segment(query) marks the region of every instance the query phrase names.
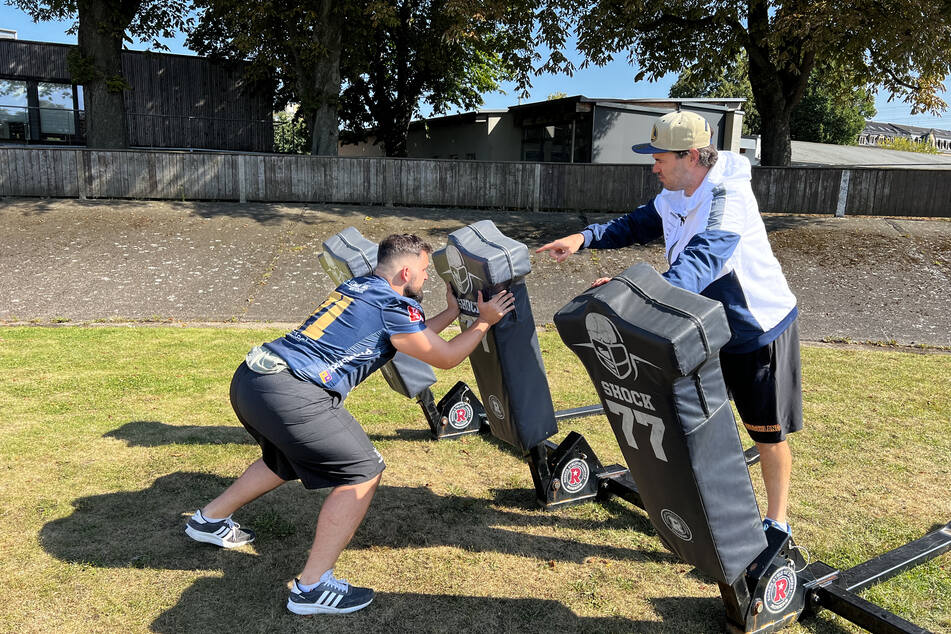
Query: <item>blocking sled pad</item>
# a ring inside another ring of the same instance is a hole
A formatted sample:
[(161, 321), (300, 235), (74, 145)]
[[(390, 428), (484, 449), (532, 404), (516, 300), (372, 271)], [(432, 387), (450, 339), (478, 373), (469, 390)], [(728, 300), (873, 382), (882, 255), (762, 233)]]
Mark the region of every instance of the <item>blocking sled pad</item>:
[[(327, 239), (323, 244), (324, 251), (318, 257), (319, 263), (337, 286), (352, 278), (371, 274), (376, 266), (378, 245), (366, 238), (354, 227), (349, 227)], [(393, 390), (409, 398), (415, 398), (436, 382), (435, 374), (429, 365), (413, 357), (397, 352), (392, 360), (381, 368), (381, 372), (389, 385)]]
[(721, 303), (670, 285), (648, 263), (639, 263), (605, 284), (582, 293), (557, 312), (553, 320), (564, 343), (581, 359), (593, 382), (654, 527), (679, 557), (721, 583), (732, 584), (767, 546), (749, 474), (720, 367), (719, 350), (731, 338), (730, 330)]
[(513, 293), (516, 307), (493, 327), (469, 357), (493, 435), (526, 453), (557, 432), (553, 405), (541, 356), (524, 278), (531, 270), (528, 250), (525, 245), (502, 234), (490, 220), (484, 220), (450, 233), (447, 247), (434, 253), (433, 260), (437, 272), (452, 288), (460, 308), (460, 322), (463, 329), (468, 328), (478, 317), (477, 291), (487, 299), (507, 288)]

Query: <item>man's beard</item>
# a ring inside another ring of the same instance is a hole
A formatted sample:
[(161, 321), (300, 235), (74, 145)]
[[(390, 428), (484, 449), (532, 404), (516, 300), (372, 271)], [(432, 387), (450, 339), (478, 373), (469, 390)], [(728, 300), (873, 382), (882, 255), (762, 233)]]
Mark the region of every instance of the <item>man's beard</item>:
[(407, 286), (408, 287), (404, 287), (404, 296), (414, 300), (420, 303), (422, 303), (424, 293), (423, 292), (422, 286), (415, 291)]

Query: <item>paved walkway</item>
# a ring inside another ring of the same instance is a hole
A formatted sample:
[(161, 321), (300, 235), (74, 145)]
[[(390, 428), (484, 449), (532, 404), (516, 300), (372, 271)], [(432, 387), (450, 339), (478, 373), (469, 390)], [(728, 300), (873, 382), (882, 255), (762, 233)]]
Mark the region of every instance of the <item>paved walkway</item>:
[[(154, 319), (196, 322), (257, 322), (298, 323), (324, 298), (331, 284), (315, 260), (325, 238), (352, 224), (374, 241), (392, 232), (414, 232), (441, 248), (449, 232), (479, 219), (492, 218), (503, 232), (532, 248), (610, 216), (473, 210), (360, 207), (355, 206), (64, 200), (60, 199), (2, 199), (0, 211), (0, 323)], [(951, 221), (849, 217), (767, 216), (770, 239), (800, 303), (802, 338), (815, 341), (831, 338), (951, 346)], [(559, 266), (546, 257), (533, 256), (534, 271), (527, 278), (536, 323), (550, 322), (555, 311), (599, 276), (617, 273), (641, 258), (664, 271), (663, 250), (656, 245), (612, 251), (582, 252)], [(425, 306), (430, 313), (444, 307), (442, 285), (434, 276), (427, 284)]]

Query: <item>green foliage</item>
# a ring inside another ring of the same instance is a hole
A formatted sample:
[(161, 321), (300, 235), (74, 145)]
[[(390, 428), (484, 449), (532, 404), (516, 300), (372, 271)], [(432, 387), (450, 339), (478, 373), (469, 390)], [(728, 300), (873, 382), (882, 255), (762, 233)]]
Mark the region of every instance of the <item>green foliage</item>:
[(77, 84), (89, 84), (99, 79), (102, 75), (101, 71), (96, 67), (94, 60), (90, 57), (84, 56), (78, 47), (70, 49), (67, 53), (67, 65), (72, 81)]
[(108, 92), (115, 94), (120, 94), (125, 90), (131, 89), (131, 86), (125, 78), (120, 75), (113, 75), (105, 79), (105, 85)]
[(896, 137), (883, 139), (878, 141), (878, 145), (885, 149), (932, 154), (939, 154), (938, 150), (932, 143), (928, 143), (927, 140), (916, 141), (905, 137)]
[[(74, 0), (6, 0), (6, 4), (20, 8), (38, 22), (55, 20), (60, 21), (76, 20), (86, 14), (109, 17), (97, 23), (96, 34), (103, 39), (117, 38), (135, 38), (159, 50), (169, 49), (156, 38), (170, 38), (190, 28), (194, 21), (189, 15), (191, 4), (188, 0), (136, 0), (132, 2), (120, 0), (88, 0), (81, 2)], [(69, 32), (76, 32), (75, 24)]]
[[(849, 2), (827, 3), (802, 0), (724, 0), (682, 3), (663, 0), (595, 0), (591, 2), (554, 2), (537, 0), (515, 3), (490, 2), (499, 13), (507, 6), (515, 29), (525, 29), (529, 14), (540, 23), (530, 39), (531, 58), (544, 71), (572, 72), (574, 67), (562, 52), (569, 35), (575, 32), (579, 51), (586, 57), (586, 64), (604, 65), (619, 55), (638, 68), (636, 79), (656, 80), (669, 72), (681, 72), (686, 68), (705, 78), (714, 77), (743, 51), (747, 53), (751, 88), (763, 125), (763, 163), (769, 165), (789, 164), (789, 120), (818, 64), (838, 69), (852, 87), (881, 88), (911, 103), (915, 110), (942, 111), (947, 105), (939, 98), (943, 79), (951, 73), (951, 5), (945, 0), (897, 0), (886, 3)], [(552, 52), (543, 61), (536, 52), (544, 45)]]
[(366, 37), (346, 52), (341, 61), (341, 71), (346, 83), (341, 99), (341, 120), (345, 128), (358, 134), (365, 129), (374, 128), (388, 156), (405, 156), (408, 127), (411, 120), (418, 115), (420, 102), (428, 104), (434, 114), (444, 114), (453, 106), (470, 110), (483, 104), (482, 94), (497, 90), (500, 82), (512, 76), (498, 51), (504, 41), (497, 36), (497, 25), (461, 12), (450, 0), (404, 0), (396, 3), (373, 3), (365, 27)]
[(669, 91), (669, 97), (682, 98), (697, 97), (742, 98), (746, 100), (744, 104), (743, 135), (755, 135), (760, 133), (761, 120), (755, 104), (755, 100), (749, 80), (749, 65), (745, 54), (738, 54), (731, 63), (721, 66), (710, 74), (691, 68), (685, 68)]
[[(504, 30), (456, 0), (415, 0), (333, 3), (328, 18), (341, 26), (330, 34), (322, 17), (323, 0), (277, 0), (263, 5), (235, 0), (200, 0), (204, 13), (187, 41), (199, 53), (252, 60), (256, 75), (278, 80), (276, 110), (290, 103), (300, 103), (306, 122), (317, 108), (329, 104), (335, 109), (343, 128), (360, 137), (366, 129), (375, 129), (390, 156), (404, 154), (409, 122), (419, 113), (419, 103), (427, 103), (437, 115), (453, 107), (472, 108), (482, 104), (482, 94), (498, 89), (499, 82), (512, 76), (502, 51), (508, 42)], [(322, 92), (315, 87), (339, 88)], [(345, 24), (346, 36), (339, 37)]]
[(274, 146), (276, 151), (282, 153), (303, 154), (307, 153), (309, 146), (307, 125), (303, 119), (296, 117), (285, 111), (281, 111), (274, 117)]
[[(813, 73), (802, 99), (793, 111), (790, 121), (790, 138), (796, 140), (846, 145), (853, 144), (863, 128), (865, 120), (875, 116), (874, 100), (869, 89), (850, 87), (846, 78), (834, 68), (822, 68)], [(732, 63), (711, 73), (701, 72), (688, 68), (683, 71), (671, 88), (669, 96), (678, 98), (697, 97), (745, 98), (743, 132), (748, 135), (761, 134), (762, 120), (757, 109), (749, 77), (749, 64), (745, 53), (739, 53)]]
[(822, 74), (815, 73), (803, 98), (794, 111), (790, 120), (791, 138), (795, 140), (846, 145), (855, 144), (858, 135), (864, 127), (866, 119), (875, 116), (874, 100), (871, 94), (862, 89), (852, 90), (851, 100), (843, 102), (842, 98), (834, 95), (832, 90), (821, 83)]

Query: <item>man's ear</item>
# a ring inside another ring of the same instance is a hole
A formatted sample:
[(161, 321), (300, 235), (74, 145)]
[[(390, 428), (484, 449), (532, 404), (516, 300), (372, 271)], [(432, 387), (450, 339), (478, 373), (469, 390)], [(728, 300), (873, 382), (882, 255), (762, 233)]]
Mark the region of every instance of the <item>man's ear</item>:
[(699, 164), (699, 150), (695, 148), (689, 149), (689, 154), (691, 159), (694, 164)]

